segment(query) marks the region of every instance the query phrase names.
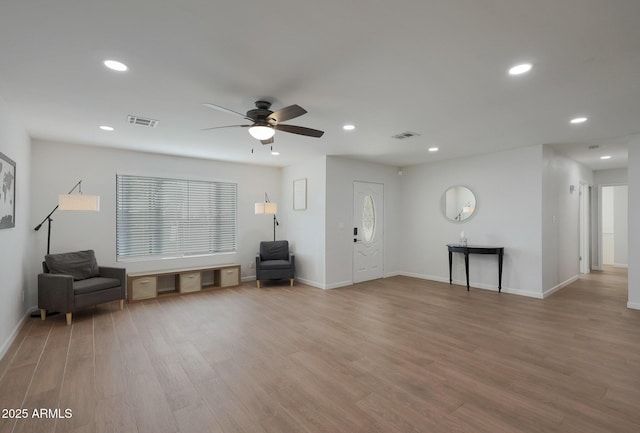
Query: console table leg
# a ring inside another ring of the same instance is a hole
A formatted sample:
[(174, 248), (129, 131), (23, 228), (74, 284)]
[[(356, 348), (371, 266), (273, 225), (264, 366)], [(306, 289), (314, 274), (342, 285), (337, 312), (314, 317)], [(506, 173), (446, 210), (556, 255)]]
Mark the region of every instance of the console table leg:
[(450, 280), (450, 284), (452, 284), (452, 253), (450, 250), (448, 254), (449, 262), (449, 268)]
[(466, 277), (467, 289), (469, 292), (469, 286), (470, 288), (469, 281), (469, 256), (468, 252), (465, 252), (464, 257), (465, 255), (465, 269)]
[(503, 252), (500, 252), (499, 255), (499, 287), (499, 294), (501, 291), (501, 283), (502, 277), (503, 259)]

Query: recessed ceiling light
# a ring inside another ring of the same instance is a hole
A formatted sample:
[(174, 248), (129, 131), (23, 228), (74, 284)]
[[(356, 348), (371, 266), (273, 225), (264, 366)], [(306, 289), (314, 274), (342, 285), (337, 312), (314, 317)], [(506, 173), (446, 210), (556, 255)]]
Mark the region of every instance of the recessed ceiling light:
[(440, 149), (437, 147), (431, 147), (427, 149), (429, 150), (427, 151), (432, 152), (436, 152)]
[(578, 117), (571, 120), (570, 121), (571, 124), (580, 124), (586, 122), (588, 119), (585, 117)]
[(355, 125), (349, 124), (347, 124), (343, 126), (343, 129), (348, 131), (353, 130), (355, 129)]
[(272, 155), (276, 156), (280, 155), (280, 153), (276, 151), (272, 151), (271, 154)]
[(104, 125), (103, 125), (99, 127), (101, 130), (108, 131), (114, 131), (114, 128), (110, 126)]
[(532, 68), (532, 64), (527, 63), (523, 63), (512, 67), (509, 70), (509, 74), (512, 75), (518, 75), (523, 74), (529, 72)]
[(110, 69), (120, 72), (123, 72), (128, 70), (128, 66), (118, 61), (112, 60), (104, 60), (104, 65)]
[(606, 156), (601, 156), (600, 159), (605, 160), (610, 159), (613, 157), (609, 155), (604, 155)]

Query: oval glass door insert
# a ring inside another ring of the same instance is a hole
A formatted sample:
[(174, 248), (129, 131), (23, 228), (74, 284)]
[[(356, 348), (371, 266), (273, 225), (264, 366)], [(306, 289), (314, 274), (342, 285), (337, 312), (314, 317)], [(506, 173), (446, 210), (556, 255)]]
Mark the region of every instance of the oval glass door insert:
[(368, 243), (372, 241), (375, 233), (375, 227), (376, 223), (375, 218), (375, 208), (373, 199), (370, 195), (366, 195), (363, 200), (362, 221), (361, 220), (364, 240)]

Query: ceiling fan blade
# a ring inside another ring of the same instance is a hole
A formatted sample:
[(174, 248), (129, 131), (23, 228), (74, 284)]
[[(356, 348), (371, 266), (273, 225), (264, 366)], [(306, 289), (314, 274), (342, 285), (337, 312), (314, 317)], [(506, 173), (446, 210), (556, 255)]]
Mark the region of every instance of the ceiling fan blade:
[(225, 125), (227, 126), (222, 126), (206, 128), (202, 129), (202, 131), (209, 130), (226, 128), (237, 127), (249, 127), (253, 125)]
[(299, 106), (294, 104), (283, 108), (270, 114), (268, 118), (272, 119), (277, 123), (283, 122), (300, 116), (308, 112), (305, 109)]
[(283, 124), (277, 124), (272, 127), (278, 130), (291, 133), (313, 137), (320, 138), (324, 133), (324, 131), (303, 127), (291, 125)]
[(270, 144), (274, 143), (274, 140), (272, 136), (271, 138), (270, 138), (266, 140), (260, 140), (261, 144), (266, 145), (266, 144)]
[(246, 115), (220, 106), (210, 103), (204, 103), (201, 105), (211, 108), (224, 112), (234, 115), (235, 115), (239, 116), (248, 120), (253, 120), (249, 118)]

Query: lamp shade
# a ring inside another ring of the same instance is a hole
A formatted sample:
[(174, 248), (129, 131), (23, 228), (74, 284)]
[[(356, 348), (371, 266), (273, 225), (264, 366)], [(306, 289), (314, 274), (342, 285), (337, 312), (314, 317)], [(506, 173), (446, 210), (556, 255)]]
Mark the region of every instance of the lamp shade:
[(275, 129), (267, 126), (253, 126), (249, 128), (249, 132), (255, 139), (260, 140), (267, 140), (273, 137), (275, 133)]
[(63, 195), (59, 195), (58, 205), (60, 210), (77, 211), (100, 211), (100, 197), (96, 195), (72, 194), (65, 194)]
[(277, 212), (277, 204), (275, 203), (266, 202), (263, 202), (259, 203), (255, 203), (255, 214), (276, 214)]

